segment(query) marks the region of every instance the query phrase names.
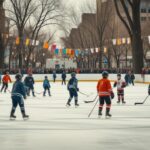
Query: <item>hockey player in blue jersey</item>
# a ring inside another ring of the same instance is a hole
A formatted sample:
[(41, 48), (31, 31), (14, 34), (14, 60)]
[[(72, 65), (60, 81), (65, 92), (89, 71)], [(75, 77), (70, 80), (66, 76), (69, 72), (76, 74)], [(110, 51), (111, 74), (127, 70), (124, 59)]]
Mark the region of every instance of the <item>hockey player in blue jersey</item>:
[(51, 85), (50, 87), (50, 83), (47, 76), (45, 76), (45, 78), (43, 82), (43, 87), (44, 89), (43, 96), (46, 96), (46, 91), (48, 91), (49, 96), (51, 96), (50, 89)]
[(32, 77), (32, 73), (28, 73), (30, 74), (25, 78), (24, 82), (25, 88), (26, 86), (28, 90), (27, 91), (27, 96), (30, 96), (30, 91), (32, 91), (33, 98), (34, 96), (35, 98), (34, 87), (34, 78)]
[(65, 105), (69, 107), (70, 106), (72, 105), (70, 104), (72, 99), (73, 99), (74, 96), (75, 100), (75, 106), (78, 107), (79, 106), (78, 101), (78, 90), (79, 92), (78, 84), (78, 80), (76, 78), (76, 73), (72, 72), (74, 73), (71, 73), (71, 78), (68, 83), (67, 87), (70, 95), (70, 99), (69, 97), (67, 104)]
[(16, 80), (16, 81), (13, 85), (11, 99), (12, 97), (12, 109), (10, 114), (10, 118), (11, 120), (15, 120), (16, 118), (15, 114), (14, 116), (17, 106), (19, 105), (20, 107), (23, 119), (28, 119), (29, 117), (30, 116), (26, 115), (25, 110), (24, 102), (23, 98), (26, 99), (26, 94), (25, 90), (24, 85), (21, 80), (22, 80), (22, 75), (20, 74), (18, 74), (15, 76)]

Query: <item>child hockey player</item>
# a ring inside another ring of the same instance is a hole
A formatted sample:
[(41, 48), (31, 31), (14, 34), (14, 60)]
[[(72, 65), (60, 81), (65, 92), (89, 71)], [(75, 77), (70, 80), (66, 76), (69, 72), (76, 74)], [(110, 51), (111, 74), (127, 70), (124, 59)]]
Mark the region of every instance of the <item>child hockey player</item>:
[(1, 90), (2, 93), (3, 89), (4, 89), (5, 94), (8, 87), (8, 82), (12, 82), (10, 76), (9, 77), (9, 73), (8, 70), (2, 79), (3, 84)]
[(97, 86), (97, 90), (99, 97), (99, 109), (98, 114), (100, 118), (102, 116), (102, 112), (104, 104), (105, 102), (106, 104), (106, 115), (105, 113), (106, 118), (110, 118), (112, 115), (110, 113), (111, 103), (111, 99), (115, 98), (114, 97), (114, 93), (113, 93), (110, 81), (108, 79), (108, 72), (106, 71), (105, 70), (102, 74), (102, 76), (103, 78), (99, 80)]
[(57, 76), (56, 74), (56, 71), (53, 71), (53, 81), (55, 84)]
[(47, 96), (45, 95), (46, 93), (47, 90), (50, 97), (51, 96), (50, 91), (50, 84), (47, 76), (45, 76), (45, 78), (43, 82), (43, 87), (44, 89), (43, 96)]
[(127, 103), (124, 101), (124, 88), (126, 87), (126, 83), (121, 79), (121, 74), (118, 74), (117, 76), (117, 80), (114, 84), (114, 87), (117, 87), (117, 91), (118, 99), (117, 103), (120, 103), (121, 100), (123, 104)]
[(16, 78), (16, 82), (13, 84), (12, 93), (12, 97), (11, 95), (12, 101), (12, 109), (10, 114), (10, 118), (11, 120), (15, 120), (16, 118), (16, 116), (14, 115), (17, 105), (21, 106), (20, 107), (23, 119), (28, 119), (29, 117), (30, 116), (26, 115), (25, 110), (23, 98), (26, 99), (26, 94), (24, 86), (21, 80), (22, 80), (22, 75), (20, 74), (18, 74), (14, 77)]
[(78, 107), (79, 106), (78, 101), (78, 90), (79, 92), (78, 84), (78, 80), (76, 78), (76, 73), (74, 72), (72, 73), (71, 74), (71, 78), (68, 83), (68, 85), (67, 85), (70, 96), (70, 97), (66, 105), (67, 106), (69, 107), (70, 105), (71, 107), (70, 103), (74, 96), (75, 100), (75, 106)]
[(34, 78), (32, 77), (32, 73), (31, 73), (25, 78), (24, 83), (25, 87), (27, 87), (27, 95), (30, 96), (30, 89), (32, 92), (33, 97), (35, 97), (34, 90)]
[(62, 76), (62, 85), (65, 84), (66, 86), (66, 73), (67, 72), (63, 71)]

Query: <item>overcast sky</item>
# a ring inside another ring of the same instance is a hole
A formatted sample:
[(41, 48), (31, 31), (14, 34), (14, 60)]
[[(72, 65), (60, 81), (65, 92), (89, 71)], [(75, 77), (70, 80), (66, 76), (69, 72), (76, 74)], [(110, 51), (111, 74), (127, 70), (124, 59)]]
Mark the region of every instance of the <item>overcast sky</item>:
[[(94, 6), (95, 9), (96, 5), (96, 0), (62, 0), (65, 5), (65, 6), (69, 7), (73, 8), (71, 7), (75, 8), (80, 18), (81, 16), (80, 10), (84, 7), (85, 7), (86, 2), (87, 3)], [(56, 38), (57, 44), (61, 46), (61, 44), (59, 40), (60, 37), (63, 36), (62, 32), (61, 31), (57, 31), (56, 36)], [(82, 10), (84, 13), (88, 13), (88, 10)]]

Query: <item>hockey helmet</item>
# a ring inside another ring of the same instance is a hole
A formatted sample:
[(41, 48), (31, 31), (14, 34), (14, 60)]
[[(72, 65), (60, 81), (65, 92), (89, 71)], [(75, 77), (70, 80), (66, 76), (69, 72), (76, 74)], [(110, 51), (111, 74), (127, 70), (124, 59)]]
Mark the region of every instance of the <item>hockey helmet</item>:
[(18, 75), (17, 73), (15, 77), (16, 79), (17, 80), (21, 80), (22, 78), (22, 76), (19, 72)]
[(71, 75), (71, 77), (76, 77), (76, 73), (74, 72), (72, 72)]
[(103, 71), (102, 74), (102, 75), (104, 78), (108, 77), (109, 73), (107, 71)]

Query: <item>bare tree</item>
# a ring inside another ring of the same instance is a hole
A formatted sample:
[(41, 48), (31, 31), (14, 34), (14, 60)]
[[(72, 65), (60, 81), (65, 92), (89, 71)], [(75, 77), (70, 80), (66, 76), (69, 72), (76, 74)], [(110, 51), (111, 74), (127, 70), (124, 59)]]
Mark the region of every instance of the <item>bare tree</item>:
[(0, 62), (0, 68), (3, 68), (4, 64), (4, 50), (5, 52), (4, 45), (3, 33), (5, 22), (5, 18), (4, 20), (5, 15), (4, 17), (4, 11), (3, 6), (4, 0), (0, 0), (0, 60), (1, 64)]
[[(132, 45), (133, 65), (133, 69), (135, 73), (140, 73), (144, 65), (143, 62), (143, 42), (141, 36), (141, 30), (140, 13), (140, 8), (141, 0), (125, 0), (127, 1), (121, 0), (114, 0), (114, 4), (115, 4), (116, 11), (120, 19), (126, 28), (128, 32), (132, 42), (131, 41)], [(122, 10), (125, 13), (121, 13)], [(125, 17), (122, 15), (125, 14)]]

